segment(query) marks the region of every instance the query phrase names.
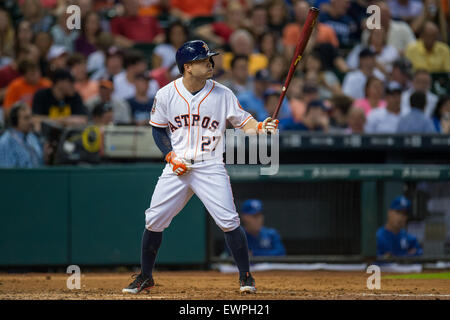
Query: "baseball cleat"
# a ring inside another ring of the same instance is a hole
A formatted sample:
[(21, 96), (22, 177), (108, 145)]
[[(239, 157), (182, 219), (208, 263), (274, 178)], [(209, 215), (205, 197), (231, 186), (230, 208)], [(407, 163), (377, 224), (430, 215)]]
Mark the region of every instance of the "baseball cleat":
[(154, 282), (153, 278), (149, 277), (147, 277), (141, 273), (142, 274), (134, 275), (132, 277), (136, 279), (127, 287), (122, 290), (122, 293), (126, 293), (137, 294), (144, 290), (148, 290), (154, 287)]
[(243, 293), (256, 293), (255, 281), (254, 279), (248, 271), (242, 278), (241, 276), (239, 280), (240, 286), (240, 292)]

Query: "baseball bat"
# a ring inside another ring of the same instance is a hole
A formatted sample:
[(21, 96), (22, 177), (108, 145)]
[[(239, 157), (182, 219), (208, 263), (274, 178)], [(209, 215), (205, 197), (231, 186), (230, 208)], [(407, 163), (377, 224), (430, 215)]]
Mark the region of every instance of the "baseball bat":
[(302, 57), (304, 51), (312, 32), (317, 20), (320, 9), (314, 7), (310, 7), (306, 20), (304, 24), (296, 47), (294, 53), (289, 70), (288, 74), (286, 79), (276, 108), (273, 114), (272, 118), (276, 120), (280, 108), (289, 85), (297, 65), (300, 61)]

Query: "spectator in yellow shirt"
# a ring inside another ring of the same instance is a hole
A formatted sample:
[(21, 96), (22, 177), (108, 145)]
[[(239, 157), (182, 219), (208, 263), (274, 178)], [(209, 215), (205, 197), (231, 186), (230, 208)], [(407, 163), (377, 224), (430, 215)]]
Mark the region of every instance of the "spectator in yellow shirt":
[(253, 76), (258, 71), (264, 69), (268, 66), (268, 61), (267, 57), (263, 54), (254, 52), (254, 39), (252, 35), (247, 31), (243, 29), (237, 29), (230, 37), (229, 44), (231, 48), (232, 52), (226, 52), (223, 57), (223, 68), (227, 71), (231, 69), (231, 61), (235, 55), (245, 55), (249, 57), (249, 74)]
[(432, 22), (427, 22), (424, 27), (419, 40), (409, 45), (406, 50), (405, 55), (411, 62), (415, 70), (422, 69), (426, 70), (431, 73), (435, 73), (450, 72), (450, 51), (448, 45), (437, 40), (439, 35), (439, 28)]

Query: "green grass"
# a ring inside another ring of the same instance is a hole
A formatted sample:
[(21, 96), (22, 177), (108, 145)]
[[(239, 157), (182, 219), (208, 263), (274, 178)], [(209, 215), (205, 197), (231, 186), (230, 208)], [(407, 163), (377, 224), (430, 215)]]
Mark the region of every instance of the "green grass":
[(443, 273), (419, 273), (415, 274), (395, 275), (384, 276), (381, 278), (388, 279), (450, 279), (450, 272), (445, 272)]

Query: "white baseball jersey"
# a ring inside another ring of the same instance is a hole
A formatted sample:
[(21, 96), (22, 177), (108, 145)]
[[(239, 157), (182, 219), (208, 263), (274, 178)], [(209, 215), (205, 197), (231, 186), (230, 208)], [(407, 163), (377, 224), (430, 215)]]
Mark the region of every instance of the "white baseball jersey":
[(156, 95), (151, 113), (150, 125), (158, 127), (169, 127), (171, 143), (173, 150), (177, 156), (187, 159), (205, 159), (209, 158), (222, 159), (222, 153), (213, 154), (211, 153), (219, 143), (223, 143), (223, 137), (226, 127), (226, 120), (229, 120), (234, 127), (241, 128), (253, 117), (241, 107), (238, 100), (231, 90), (216, 81), (208, 80), (202, 90), (193, 96), (183, 85), (182, 78), (179, 78), (159, 90)]
[(170, 225), (171, 221), (187, 203), (194, 193), (198, 196), (219, 227), (225, 232), (235, 230), (241, 223), (235, 207), (230, 181), (223, 162), (223, 156), (221, 152), (213, 153), (214, 147), (221, 142), (226, 126), (227, 119), (237, 128), (242, 128), (252, 117), (249, 113), (243, 110), (232, 91), (220, 84), (212, 80), (207, 80), (203, 89), (194, 96), (185, 88), (181, 77), (165, 86), (157, 92), (151, 115), (150, 125), (158, 127), (169, 127), (172, 147), (177, 156), (187, 159), (206, 160), (192, 165), (192, 170), (178, 177), (167, 164), (155, 187), (149, 208), (145, 211), (146, 219), (146, 228), (151, 231), (161, 232)]

